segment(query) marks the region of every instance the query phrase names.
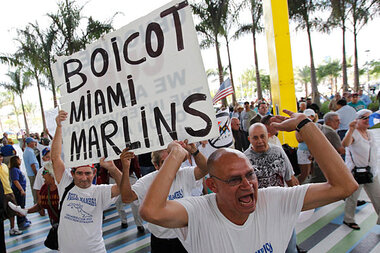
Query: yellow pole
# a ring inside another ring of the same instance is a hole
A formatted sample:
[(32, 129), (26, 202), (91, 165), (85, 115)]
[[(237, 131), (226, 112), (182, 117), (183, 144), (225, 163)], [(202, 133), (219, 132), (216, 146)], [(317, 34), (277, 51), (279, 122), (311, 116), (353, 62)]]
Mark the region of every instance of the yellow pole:
[[(284, 108), (295, 112), (297, 110), (292, 61), (289, 28), (289, 21), (287, 0), (263, 0), (263, 8), (265, 24), (265, 29), (267, 41), (269, 63), (271, 84), (272, 100), (275, 115), (285, 115), (282, 111)], [(282, 143), (287, 143), (291, 146), (297, 146), (298, 144), (294, 133), (280, 132), (278, 136)]]

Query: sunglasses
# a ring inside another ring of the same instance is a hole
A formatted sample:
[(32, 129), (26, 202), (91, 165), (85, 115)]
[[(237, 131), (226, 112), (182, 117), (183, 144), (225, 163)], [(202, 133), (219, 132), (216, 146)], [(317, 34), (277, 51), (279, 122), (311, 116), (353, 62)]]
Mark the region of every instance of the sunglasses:
[(50, 174), (48, 170), (45, 169), (42, 171), (42, 175)]
[(358, 119), (366, 120), (369, 119), (369, 116), (363, 116)]

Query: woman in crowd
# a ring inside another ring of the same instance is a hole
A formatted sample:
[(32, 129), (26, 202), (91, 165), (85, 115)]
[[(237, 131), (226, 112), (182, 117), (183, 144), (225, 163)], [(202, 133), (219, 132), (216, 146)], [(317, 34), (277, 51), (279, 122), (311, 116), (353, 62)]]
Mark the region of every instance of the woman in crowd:
[[(13, 156), (10, 160), (10, 177), (12, 182), (12, 186), (11, 187), (14, 193), (16, 200), (17, 204), (22, 208), (25, 208), (26, 192), (25, 194), (26, 186), (26, 180), (25, 176), (20, 169), (21, 161), (19, 157), (17, 156)], [(32, 223), (25, 218), (27, 217), (17, 216), (17, 222), (19, 229), (24, 229), (28, 228), (31, 224)]]
[[(353, 229), (358, 230), (360, 229), (359, 225), (355, 222), (355, 211), (358, 198), (363, 187), (364, 188), (373, 205), (378, 216), (380, 213), (380, 184), (377, 175), (377, 151), (376, 142), (372, 132), (368, 131), (369, 125), (369, 117), (372, 111), (365, 109), (356, 112), (356, 120), (350, 123), (349, 128), (342, 142), (343, 147), (348, 147), (346, 150), (346, 157), (345, 161), (348, 168), (351, 170), (359, 184), (359, 188), (350, 197), (346, 199), (344, 220), (343, 223)], [(380, 225), (380, 217), (378, 217), (377, 224)]]

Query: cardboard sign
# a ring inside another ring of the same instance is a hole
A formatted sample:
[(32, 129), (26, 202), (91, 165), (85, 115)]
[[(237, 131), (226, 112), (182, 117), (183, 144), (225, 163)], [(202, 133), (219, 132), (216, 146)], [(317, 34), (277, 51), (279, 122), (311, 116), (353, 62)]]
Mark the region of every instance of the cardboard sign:
[(52, 68), (55, 82), (60, 85), (62, 109), (69, 113), (68, 119), (63, 124), (63, 151), (66, 166), (71, 167), (99, 162), (100, 157), (105, 157), (109, 160), (116, 159), (127, 145), (137, 154), (163, 149), (173, 140), (182, 140), (187, 139), (192, 142), (208, 139), (218, 136), (218, 129), (209, 91), (205, 72), (189, 4), (185, 1), (174, 1), (114, 32), (107, 34), (97, 41), (87, 46), (85, 50), (66, 57), (58, 57)]
[(218, 125), (219, 135), (215, 138), (209, 140), (209, 144), (215, 149), (231, 147), (233, 143), (233, 136), (231, 126), (231, 118), (230, 120), (228, 109), (227, 109), (223, 111), (219, 111), (216, 115), (216, 117)]

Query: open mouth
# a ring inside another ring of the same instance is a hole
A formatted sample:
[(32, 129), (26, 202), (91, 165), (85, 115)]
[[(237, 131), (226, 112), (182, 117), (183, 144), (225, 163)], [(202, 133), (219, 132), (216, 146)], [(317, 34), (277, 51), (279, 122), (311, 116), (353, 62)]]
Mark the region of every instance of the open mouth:
[(253, 193), (251, 194), (245, 195), (239, 198), (238, 198), (240, 205), (245, 206), (251, 206), (253, 204), (254, 200), (254, 198)]

